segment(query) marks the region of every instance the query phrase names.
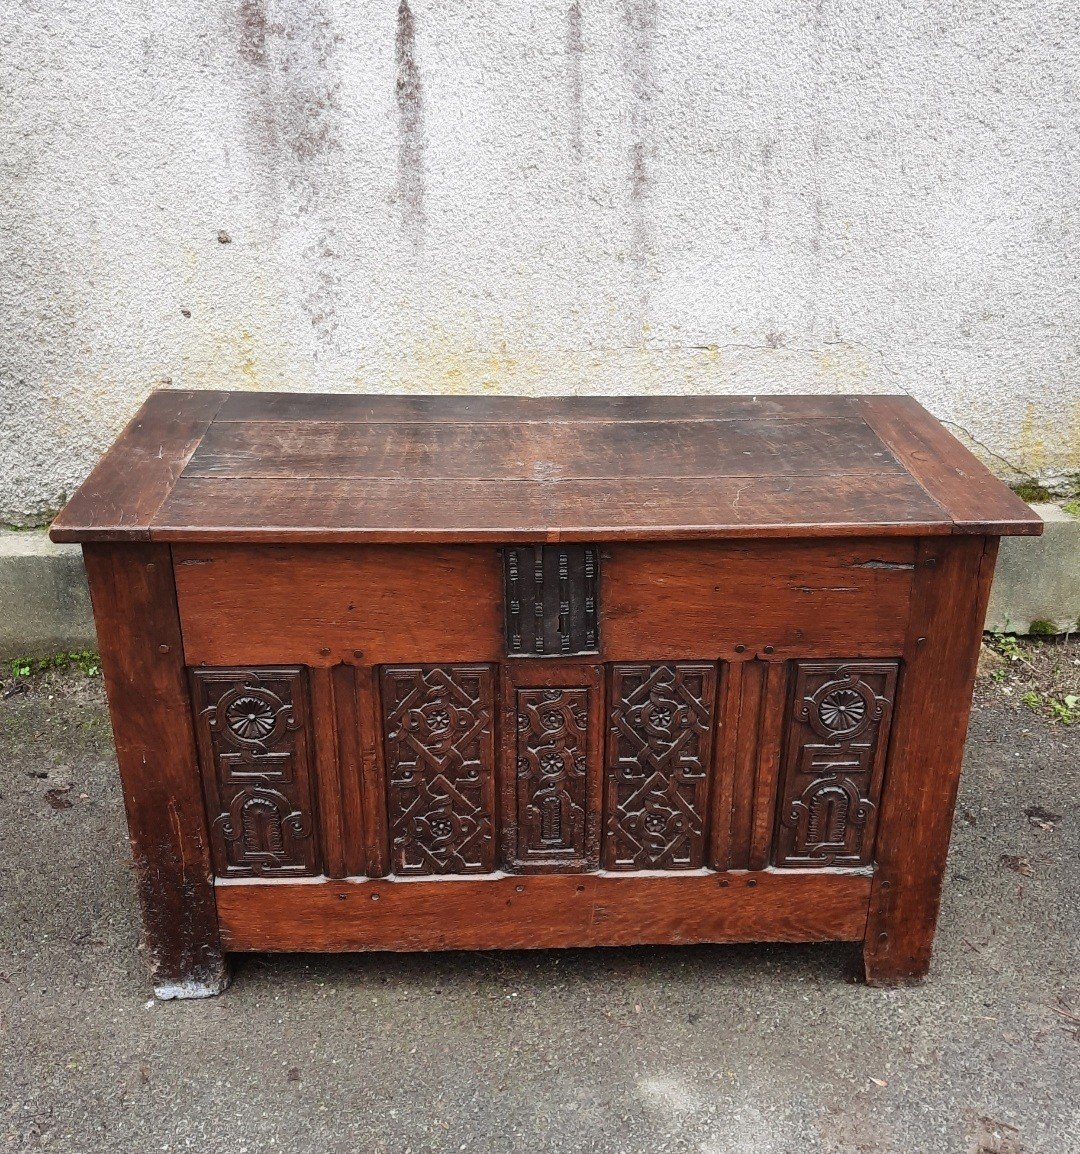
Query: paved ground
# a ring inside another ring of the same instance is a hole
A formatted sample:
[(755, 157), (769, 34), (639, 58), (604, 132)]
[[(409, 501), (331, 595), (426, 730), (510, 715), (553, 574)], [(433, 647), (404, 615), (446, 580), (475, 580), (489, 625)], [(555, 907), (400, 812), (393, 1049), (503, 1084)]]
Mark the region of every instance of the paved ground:
[(1080, 1152), (1080, 1011), (1078, 930), (1080, 725), (1058, 725), (1022, 703), (1011, 670), (981, 684), (972, 728), (935, 963), (929, 982), (917, 990), (880, 993), (849, 982), (850, 952), (842, 947), (737, 947), (427, 956), (252, 958), (243, 964), (231, 992), (212, 1001), (160, 1004), (148, 1002), (120, 802), (99, 680), (68, 674), (31, 677), (0, 706), (0, 1150), (261, 1152), (554, 1151), (810, 1154)]

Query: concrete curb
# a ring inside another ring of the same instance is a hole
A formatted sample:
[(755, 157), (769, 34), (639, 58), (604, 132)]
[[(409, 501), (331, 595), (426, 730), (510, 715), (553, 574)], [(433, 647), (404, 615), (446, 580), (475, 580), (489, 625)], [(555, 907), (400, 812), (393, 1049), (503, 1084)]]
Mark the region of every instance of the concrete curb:
[(989, 632), (1059, 634), (1078, 631), (1080, 616), (1080, 520), (1053, 503), (1035, 503), (1030, 506), (1045, 522), (1045, 529), (1042, 537), (1011, 537), (1002, 539), (985, 627)]
[[(0, 530), (0, 661), (21, 657), (41, 658), (62, 652), (97, 648), (86, 578), (79, 546), (51, 544), (44, 530), (17, 531)], [(1080, 521), (1053, 504), (1032, 505), (1047, 524), (1043, 538), (1003, 538), (986, 624), (988, 631), (1022, 633), (1051, 631), (1057, 633), (1076, 631), (1080, 612)]]
[(56, 653), (97, 648), (89, 594), (80, 546), (76, 545), (57, 545), (50, 542), (45, 531), (20, 531), (0, 530), (0, 660), (7, 661), (19, 657), (43, 658)]

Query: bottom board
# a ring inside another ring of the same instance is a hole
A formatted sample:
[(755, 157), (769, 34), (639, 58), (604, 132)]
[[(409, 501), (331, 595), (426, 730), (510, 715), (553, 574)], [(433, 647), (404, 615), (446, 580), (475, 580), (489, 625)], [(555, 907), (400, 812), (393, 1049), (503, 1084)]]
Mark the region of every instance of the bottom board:
[(261, 881), (218, 880), (216, 894), (222, 944), (229, 951), (328, 951), (545, 948), (770, 941), (784, 942), (857, 941), (863, 939), (871, 886), (870, 873), (817, 871), (803, 873), (790, 870), (716, 873), (708, 870), (671, 874), (490, 875), (476, 878)]

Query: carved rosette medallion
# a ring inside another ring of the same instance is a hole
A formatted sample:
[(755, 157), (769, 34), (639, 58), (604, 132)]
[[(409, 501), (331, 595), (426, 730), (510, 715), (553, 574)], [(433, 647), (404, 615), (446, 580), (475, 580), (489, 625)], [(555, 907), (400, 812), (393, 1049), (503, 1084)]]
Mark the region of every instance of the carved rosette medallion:
[(688, 869), (701, 867), (704, 859), (704, 839), (715, 688), (715, 668), (710, 664), (680, 664), (672, 665), (616, 665), (612, 671), (607, 772), (607, 820), (604, 843), (604, 866), (609, 869)]
[(582, 864), (586, 855), (588, 735), (589, 692), (588, 688), (524, 688), (516, 690), (517, 760), (517, 865), (572, 863)]
[(493, 797), (494, 793), (493, 696), (491, 668), (487, 666), (440, 666), (436, 667), (389, 667), (382, 672), (382, 693), (389, 818), (394, 872), (404, 875), (489, 873), (494, 867)]
[(316, 874), (317, 850), (313, 827), (308, 707), (303, 670), (297, 668), (197, 669), (192, 671), (193, 695), (197, 710), (197, 734), (216, 873), (223, 876), (271, 876)]
[(878, 661), (834, 663), (798, 662), (790, 709), (777, 830), (775, 865), (792, 867), (831, 866), (863, 866), (872, 861), (875, 829), (897, 673), (897, 662)]

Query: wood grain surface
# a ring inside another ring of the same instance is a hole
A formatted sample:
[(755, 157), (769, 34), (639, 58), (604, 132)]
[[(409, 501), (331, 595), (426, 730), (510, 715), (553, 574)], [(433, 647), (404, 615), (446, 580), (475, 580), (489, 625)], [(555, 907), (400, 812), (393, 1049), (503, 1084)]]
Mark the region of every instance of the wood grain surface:
[[(505, 656), (502, 562), (495, 546), (241, 546), (182, 544), (173, 549), (187, 663), (194, 665), (301, 663), (311, 666), (426, 661), (495, 661)], [(602, 551), (599, 654), (603, 660), (747, 659), (822, 656), (895, 656), (903, 647), (912, 583), (916, 542), (904, 538), (848, 541), (773, 541), (613, 544)]]
[(658, 540), (745, 537), (940, 535), (959, 533), (1039, 533), (1043, 523), (909, 397), (469, 398), (190, 393), (154, 393), (53, 526), (55, 540), (148, 538), (175, 541), (404, 543)]
[(215, 391), (182, 391), (162, 390), (151, 395), (51, 525), (50, 536), (56, 542), (150, 540), (150, 524), (173, 487), (228, 394)]
[(86, 545), (85, 556), (134, 862), (134, 872), (142, 909), (147, 958), (154, 987), (171, 997), (178, 991), (216, 992), (225, 987), (228, 972), (219, 939), (208, 836), (192, 720), (192, 707), (184, 665), (168, 547), (148, 544)]
[(961, 768), (982, 629), (997, 550), (997, 539), (968, 538), (924, 543), (920, 550), (916, 593), (903, 654), (904, 661), (884, 790), (876, 852), (877, 868), (865, 938), (864, 959), (867, 981), (887, 987), (921, 981), (929, 969)]
[(53, 526), (56, 540), (83, 540), (155, 984), (164, 989), (210, 992), (225, 985), (225, 950), (483, 949), (698, 942), (862, 940), (867, 980), (884, 986), (918, 980), (929, 967), (981, 628), (1000, 533), (1039, 533), (1043, 523), (910, 397), (456, 398), (163, 392), (152, 396)]
[(217, 901), (223, 939), (229, 950), (322, 951), (556, 948), (585, 946), (750, 941), (801, 942), (862, 939), (871, 879), (863, 874), (780, 874), (763, 871), (739, 874), (685, 873), (499, 875), (473, 879), (314, 881), (307, 883), (217, 884)]

